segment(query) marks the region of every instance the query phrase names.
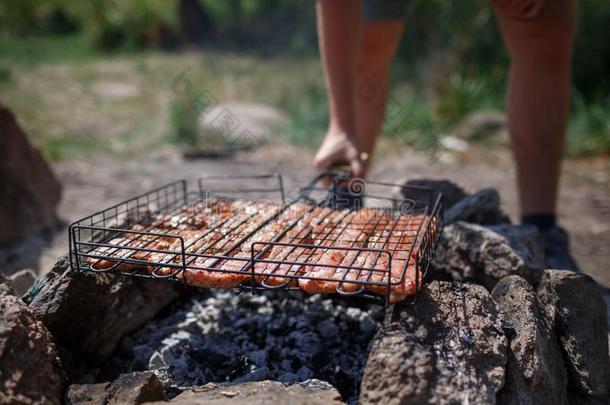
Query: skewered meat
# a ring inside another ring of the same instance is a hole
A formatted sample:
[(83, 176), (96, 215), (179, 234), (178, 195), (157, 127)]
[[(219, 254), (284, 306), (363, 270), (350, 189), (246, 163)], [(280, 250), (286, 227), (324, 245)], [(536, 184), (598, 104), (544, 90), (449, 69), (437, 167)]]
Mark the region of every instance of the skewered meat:
[[(400, 301), (411, 295), (415, 294), (416, 290), (421, 286), (423, 274), (416, 267), (419, 249), (424, 237), (424, 232), (430, 220), (429, 216), (412, 216), (410, 217), (401, 217), (394, 229), (398, 228), (401, 232), (392, 234), (386, 243), (388, 249), (392, 254), (391, 263), (387, 254), (380, 255), (376, 263), (375, 270), (370, 278), (370, 282), (381, 283), (377, 285), (367, 284), (366, 289), (381, 295), (388, 295), (388, 274), (391, 283), (390, 288), (390, 302), (392, 303)], [(436, 222), (428, 229), (433, 230), (437, 228)], [(410, 246), (414, 246), (409, 251), (405, 248)]]
[[(315, 230), (322, 223), (328, 224), (333, 220), (329, 216), (336, 212), (328, 208), (320, 208), (316, 208), (303, 218), (278, 241), (281, 243), (288, 243), (302, 245), (311, 244), (314, 236)], [(261, 274), (256, 277), (256, 281), (264, 284), (268, 286), (279, 286), (287, 284), (295, 285), (297, 281), (293, 278), (281, 276), (290, 275), (296, 276), (300, 272), (302, 265), (297, 264), (281, 263), (263, 262), (262, 270), (256, 273)], [(310, 253), (311, 249), (304, 247), (294, 247), (283, 245), (274, 245), (267, 257), (268, 260), (275, 260), (279, 262), (296, 261), (301, 257)], [(335, 223), (340, 219), (337, 217)]]
[[(231, 221), (238, 223), (228, 232), (221, 231), (222, 237), (216, 240), (207, 248), (197, 251), (198, 256), (193, 262), (188, 264), (183, 275), (184, 279), (188, 284), (203, 287), (218, 287), (231, 288), (238, 285), (250, 277), (250, 273), (241, 272), (251, 257), (250, 251), (241, 247), (246, 247), (241, 239), (253, 232), (270, 218), (277, 214), (280, 206), (274, 203), (262, 201), (254, 202), (243, 200), (238, 200), (231, 204), (232, 213)], [(209, 253), (209, 247), (214, 247), (215, 253)], [(218, 255), (219, 250), (225, 252)], [(223, 264), (222, 257), (226, 257)], [(227, 267), (222, 265), (229, 263)]]
[[(313, 206), (304, 202), (296, 202), (285, 208), (278, 204), (266, 201), (233, 200), (214, 200), (151, 217), (141, 225), (134, 225), (128, 230), (117, 230), (117, 235), (102, 246), (95, 247), (87, 253), (86, 263), (94, 269), (128, 271), (146, 270), (157, 276), (182, 278), (188, 285), (231, 288), (251, 279), (268, 287), (298, 286), (309, 293), (356, 293), (364, 289), (377, 294), (389, 296), (389, 302), (397, 302), (413, 294), (422, 283), (422, 276), (417, 267), (423, 258), (421, 245), (435, 239), (440, 231), (438, 220), (423, 215), (405, 215), (394, 218), (389, 211), (364, 208), (358, 211), (338, 210)], [(256, 262), (252, 263), (253, 252), (256, 256)], [(256, 241), (256, 251), (251, 252)]]
[[(303, 278), (299, 280), (299, 284), (302, 289), (310, 293), (321, 292), (330, 293), (335, 292), (338, 286), (359, 254), (358, 250), (349, 249), (363, 247), (375, 220), (380, 216), (381, 211), (363, 209), (359, 211), (350, 213), (344, 221), (344, 225), (334, 230), (335, 234), (334, 241), (323, 253), (315, 265), (308, 266), (308, 270), (305, 275), (312, 278)], [(357, 285), (350, 283), (342, 283), (347, 289), (358, 289)]]

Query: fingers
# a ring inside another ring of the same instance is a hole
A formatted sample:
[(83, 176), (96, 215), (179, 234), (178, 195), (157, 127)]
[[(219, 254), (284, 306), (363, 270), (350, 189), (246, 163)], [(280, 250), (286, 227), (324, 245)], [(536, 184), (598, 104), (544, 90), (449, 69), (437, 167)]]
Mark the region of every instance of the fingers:
[(365, 172), (365, 166), (362, 160), (358, 157), (356, 158), (351, 160), (350, 165), (352, 172), (352, 176), (355, 177), (360, 178), (364, 178), (366, 173)]
[(528, 19), (532, 19), (537, 17), (541, 15), (546, 2), (546, 0), (536, 0), (525, 6), (524, 7), (522, 11), (523, 13), (523, 18)]
[(491, 0), (497, 9), (505, 13), (511, 17), (519, 19), (532, 19), (540, 16), (547, 0)]

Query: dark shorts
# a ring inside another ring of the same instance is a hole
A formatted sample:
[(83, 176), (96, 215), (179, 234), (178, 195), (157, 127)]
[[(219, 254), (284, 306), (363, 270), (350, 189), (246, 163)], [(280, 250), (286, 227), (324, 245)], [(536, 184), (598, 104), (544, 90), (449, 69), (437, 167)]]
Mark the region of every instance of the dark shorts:
[(363, 0), (363, 16), (365, 21), (389, 21), (402, 20), (407, 18), (412, 8), (413, 2), (412, 0)]

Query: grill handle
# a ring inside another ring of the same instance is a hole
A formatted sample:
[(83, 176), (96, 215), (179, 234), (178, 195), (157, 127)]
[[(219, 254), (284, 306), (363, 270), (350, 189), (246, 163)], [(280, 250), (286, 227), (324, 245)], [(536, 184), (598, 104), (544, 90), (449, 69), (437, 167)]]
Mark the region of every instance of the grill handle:
[(328, 190), (328, 194), (319, 205), (337, 208), (359, 209), (363, 207), (363, 194), (352, 191), (349, 181), (354, 179), (350, 171), (342, 167), (339, 168), (333, 169), (321, 172), (317, 175), (305, 186), (300, 189), (300, 197), (307, 200), (312, 200), (311, 195), (312, 191), (318, 189), (317, 184), (325, 178), (330, 177), (332, 181), (332, 185)]

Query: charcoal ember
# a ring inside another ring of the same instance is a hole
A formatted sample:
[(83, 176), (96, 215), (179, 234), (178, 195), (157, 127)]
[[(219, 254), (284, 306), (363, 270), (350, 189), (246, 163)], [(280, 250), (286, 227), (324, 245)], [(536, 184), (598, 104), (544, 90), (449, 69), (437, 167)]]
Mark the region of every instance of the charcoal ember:
[(568, 392), (568, 397), (570, 405), (606, 405), (610, 403), (610, 394), (607, 394), (599, 396), (593, 396), (580, 394), (576, 392)]
[(261, 381), (267, 379), (269, 375), (269, 370), (267, 367), (263, 367), (254, 370), (231, 381), (234, 383), (240, 383), (257, 381)]
[(288, 371), (292, 371), (294, 369), (293, 362), (289, 360), (285, 359), (280, 362), (280, 366), (282, 370)]
[(568, 404), (566, 372), (557, 338), (554, 332), (547, 322), (538, 303), (535, 290), (527, 281), (518, 276), (510, 276), (501, 280), (492, 291), (492, 296), (502, 314), (511, 324), (515, 334), (509, 338), (508, 361), (506, 372), (506, 383), (498, 395), (498, 402), (502, 404)]
[(360, 332), (365, 335), (371, 336), (377, 331), (378, 327), (378, 325), (369, 318), (365, 317), (360, 320), (359, 325)]
[(299, 384), (287, 385), (276, 381), (247, 382), (228, 386), (217, 384), (210, 384), (200, 387), (195, 387), (183, 392), (168, 403), (175, 405), (185, 405), (211, 403), (216, 404), (231, 404), (240, 405), (263, 404), (320, 405), (336, 405), (343, 404), (341, 397), (335, 388), (323, 382), (313, 380)]
[(608, 343), (607, 309), (599, 285), (589, 276), (566, 271), (552, 270), (545, 270), (538, 290), (538, 294), (543, 310), (549, 319), (558, 336), (568, 373), (568, 379), (569, 389), (578, 395), (593, 396), (603, 396), (610, 393), (610, 363)]
[[(116, 355), (99, 374), (104, 375), (125, 371), (125, 367), (135, 364), (142, 368), (154, 367), (166, 389), (212, 383), (232, 383), (270, 379), (294, 383), (311, 379), (325, 380), (337, 388), (346, 399), (356, 399), (369, 342), (384, 318), (383, 307), (369, 303), (360, 308), (352, 308), (348, 302), (318, 295), (289, 295), (271, 292), (257, 296), (247, 294), (237, 295), (221, 290), (208, 290), (174, 304), (160, 316), (150, 321), (123, 341)], [(368, 333), (360, 332), (361, 325), (365, 325)]]
[(122, 404), (135, 405), (147, 402), (160, 401), (166, 400), (162, 385), (156, 376), (150, 372), (134, 372), (120, 375), (116, 380), (111, 383), (85, 384), (74, 384), (69, 387), (65, 395), (65, 401), (66, 405), (95, 405), (99, 404), (116, 405)]
[(248, 357), (253, 364), (258, 367), (263, 367), (267, 366), (268, 362), (268, 358), (269, 356), (267, 351), (265, 350), (255, 350), (249, 353), (248, 352)]
[(314, 373), (310, 368), (306, 367), (301, 367), (297, 372), (297, 374), (299, 381), (305, 381), (310, 379), (314, 377)]
[(439, 241), (438, 248), (432, 263), (433, 269), (432, 274), (438, 272), (447, 274), (455, 280), (464, 281), (473, 281), (482, 285), (491, 290), (498, 281), (509, 275), (518, 275), (524, 278), (533, 285), (538, 285), (544, 266), (543, 251), (539, 235), (536, 229), (530, 226), (498, 225), (484, 227), (480, 225), (463, 222), (458, 222), (444, 228)]
[(177, 283), (161, 282), (139, 278), (129, 278), (106, 273), (102, 274), (70, 271), (69, 258), (66, 256), (59, 259), (51, 271), (37, 280), (24, 297), (32, 313), (41, 320), (53, 335), (57, 343), (83, 358), (94, 362), (108, 357), (117, 347), (124, 336), (138, 328), (184, 292)]
[[(390, 322), (379, 331), (374, 339), (365, 369), (361, 387), (360, 403), (365, 404), (401, 404), (464, 403), (465, 397), (469, 403), (495, 403), (496, 395), (504, 383), (504, 367), (506, 363), (507, 340), (502, 330), (502, 320), (494, 302), (487, 290), (477, 285), (434, 281), (422, 289), (416, 305), (397, 304)], [(460, 335), (468, 336), (467, 342)]]
[(283, 374), (278, 377), (277, 380), (278, 381), (283, 383), (292, 384), (298, 383), (300, 381), (298, 375), (290, 372)]
[(67, 384), (67, 378), (56, 346), (50, 333), (41, 322), (37, 320), (27, 307), (14, 293), (7, 282), (1, 282), (0, 287), (0, 403), (45, 403), (58, 404), (62, 402), (63, 391)]
[(510, 218), (500, 209), (500, 196), (496, 189), (490, 188), (486, 188), (477, 192), (462, 199), (445, 210), (444, 217), (445, 223), (449, 224), (460, 221), (485, 225), (493, 225), (497, 224), (510, 223)]

